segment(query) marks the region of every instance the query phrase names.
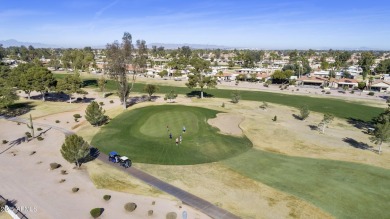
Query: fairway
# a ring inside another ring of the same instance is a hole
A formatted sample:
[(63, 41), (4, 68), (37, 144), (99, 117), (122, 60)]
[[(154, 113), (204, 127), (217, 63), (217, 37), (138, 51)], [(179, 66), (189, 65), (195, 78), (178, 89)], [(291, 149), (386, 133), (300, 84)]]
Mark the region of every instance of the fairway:
[[(122, 114), (111, 120), (109, 124), (103, 127), (99, 133), (94, 136), (91, 143), (100, 150), (106, 153), (114, 150), (123, 155), (129, 156), (133, 162), (158, 164), (177, 165), (197, 164), (218, 161), (236, 156), (246, 151), (252, 147), (252, 143), (245, 137), (236, 137), (220, 134), (218, 129), (211, 126), (207, 123), (208, 119), (215, 118), (218, 111), (211, 110), (203, 108), (174, 105), (165, 105), (161, 106), (153, 106), (136, 109)], [(181, 134), (183, 140), (181, 144), (176, 145), (175, 141)], [(183, 132), (183, 125), (186, 129), (186, 133)], [(172, 134), (172, 139), (169, 138), (169, 134)]]
[[(241, 90), (241, 100), (259, 101), (259, 105), (263, 101), (271, 103), (279, 104), (297, 108), (299, 108), (303, 105), (307, 105), (311, 111), (322, 113), (330, 113), (337, 117), (347, 119), (361, 120), (367, 122), (371, 121), (372, 118), (383, 112), (384, 109), (377, 107), (369, 106), (356, 102), (333, 98), (319, 98), (306, 96), (286, 94), (268, 92), (258, 91), (251, 91)], [(191, 92), (192, 90), (186, 87), (180, 87), (159, 85), (159, 93), (164, 94), (174, 90), (179, 94), (185, 95)], [(207, 89), (206, 91), (208, 94), (218, 98), (225, 98), (230, 99), (232, 90), (220, 89)], [(97, 83), (96, 79), (90, 78), (85, 78), (84, 81), (85, 86), (90, 87), (97, 87)], [(140, 83), (135, 83), (132, 92), (136, 92), (143, 93), (144, 84)], [(112, 91), (116, 89), (116, 82), (108, 79), (106, 89)], [(65, 74), (55, 74), (55, 78), (63, 78)]]
[(330, 160), (326, 160), (295, 157), (272, 153), (253, 149), (249, 151), (231, 159), (223, 161), (226, 166), (248, 177), (259, 181), (284, 192), (289, 193), (305, 200), (323, 209), (338, 218), (390, 218), (390, 211), (388, 211), (390, 204), (390, 171), (386, 169), (361, 164)]

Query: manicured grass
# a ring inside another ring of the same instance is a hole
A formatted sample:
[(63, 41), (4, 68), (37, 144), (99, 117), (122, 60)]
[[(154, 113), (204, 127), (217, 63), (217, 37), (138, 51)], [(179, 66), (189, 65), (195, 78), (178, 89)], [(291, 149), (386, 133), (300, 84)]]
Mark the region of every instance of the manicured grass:
[[(365, 121), (369, 121), (383, 111), (385, 109), (369, 106), (354, 102), (350, 102), (343, 100), (332, 98), (318, 98), (299, 95), (293, 95), (276, 93), (257, 91), (240, 91), (242, 100), (259, 101), (260, 106), (262, 101), (284, 105), (298, 108), (306, 104), (311, 112), (312, 111), (323, 113), (330, 113), (339, 118), (352, 119)], [(185, 87), (163, 86), (159, 85), (159, 93), (167, 93), (171, 90), (175, 90), (179, 94), (185, 95), (193, 91)], [(232, 90), (218, 89), (209, 89), (204, 91), (215, 97), (222, 98), (226, 98), (230, 99), (231, 97)], [(138, 83), (134, 84), (133, 92), (138, 92), (143, 93), (143, 88), (146, 84)], [(107, 90), (116, 90), (116, 82), (109, 80), (106, 86)], [(86, 79), (90, 85), (97, 84), (93, 82), (94, 79)]]
[(301, 198), (323, 209), (338, 218), (390, 218), (390, 211), (388, 210), (390, 206), (390, 170), (380, 168), (366, 165), (346, 162), (316, 159), (293, 157), (262, 151), (254, 149), (233, 158), (222, 162), (232, 169), (246, 176), (259, 181), (277, 189)]
[[(116, 117), (97, 134), (93, 138), (91, 144), (106, 153), (114, 150), (123, 155), (129, 156), (133, 162), (176, 165), (196, 164), (212, 162), (232, 157), (242, 153), (246, 151), (252, 147), (252, 143), (245, 137), (236, 137), (219, 134), (217, 129), (208, 125), (207, 120), (215, 117), (218, 111), (211, 110), (203, 108), (174, 105), (165, 105), (161, 106), (153, 106), (136, 109), (128, 112), (125, 112)], [(175, 141), (181, 133), (183, 137), (182, 144), (176, 146)], [(182, 132), (182, 126), (186, 126), (186, 133)], [(171, 140), (169, 137), (169, 132), (174, 136)]]

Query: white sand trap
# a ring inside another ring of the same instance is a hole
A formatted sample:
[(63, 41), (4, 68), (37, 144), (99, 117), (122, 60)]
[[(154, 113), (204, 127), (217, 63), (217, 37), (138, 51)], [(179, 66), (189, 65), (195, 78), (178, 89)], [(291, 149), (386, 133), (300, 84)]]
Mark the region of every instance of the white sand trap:
[(235, 114), (223, 113), (219, 113), (216, 118), (210, 119), (208, 121), (209, 124), (219, 129), (222, 134), (240, 136), (244, 135), (239, 125), (244, 119), (244, 117), (240, 115)]

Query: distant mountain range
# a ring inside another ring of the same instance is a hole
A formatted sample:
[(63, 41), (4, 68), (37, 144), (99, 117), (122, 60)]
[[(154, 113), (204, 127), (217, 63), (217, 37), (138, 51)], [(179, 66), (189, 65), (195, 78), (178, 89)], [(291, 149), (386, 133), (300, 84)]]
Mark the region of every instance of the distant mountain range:
[(32, 46), (35, 48), (54, 48), (59, 46), (45, 44), (41, 43), (27, 42), (21, 42), (14, 39), (10, 39), (8, 40), (0, 40), (0, 44), (2, 44), (4, 48), (5, 47), (18, 46), (18, 47), (23, 45), (27, 47), (31, 45)]
[[(252, 49), (256, 50), (260, 48), (251, 47), (253, 48), (245, 47), (247, 48), (236, 47), (231, 47), (219, 45), (199, 44), (190, 44), (186, 43), (182, 44), (155, 43), (148, 44), (149, 49), (153, 46), (157, 46), (157, 47), (161, 46), (165, 48), (166, 49), (176, 49), (185, 46), (191, 47), (189, 48), (194, 49), (221, 49), (225, 50), (234, 49)], [(22, 45), (27, 47), (31, 45), (35, 48), (66, 48), (66, 47), (55, 45), (51, 45), (42, 43), (34, 42), (21, 42), (14, 39), (10, 39), (8, 40), (0, 40), (0, 44), (2, 44), (4, 48), (5, 47), (18, 46), (22, 46)], [(374, 51), (381, 50), (381, 49), (370, 48), (366, 47), (361, 47), (357, 48), (332, 48), (334, 50), (338, 50), (361, 51), (370, 51), (370, 50)], [(103, 45), (99, 46), (91, 46), (92, 48), (99, 49), (103, 49), (106, 47)], [(318, 48), (314, 50), (329, 50), (330, 48), (322, 47), (324, 48)], [(269, 48), (265, 50), (274, 50)], [(276, 49), (279, 50), (284, 50), (282, 49)], [(83, 48), (81, 47), (76, 47), (79, 48)], [(89, 46), (91, 45), (86, 45)]]

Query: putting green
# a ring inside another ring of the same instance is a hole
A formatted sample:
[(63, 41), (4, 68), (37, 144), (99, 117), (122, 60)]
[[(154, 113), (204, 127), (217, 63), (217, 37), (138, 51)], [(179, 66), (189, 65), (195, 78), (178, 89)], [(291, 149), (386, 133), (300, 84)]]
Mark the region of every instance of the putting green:
[[(91, 144), (106, 153), (114, 150), (120, 154), (125, 155), (131, 158), (132, 162), (174, 165), (198, 164), (218, 161), (236, 156), (248, 150), (252, 147), (252, 143), (245, 137), (237, 137), (220, 134), (218, 129), (211, 126), (206, 122), (209, 118), (215, 118), (218, 111), (203, 108), (175, 105), (164, 105), (162, 106), (153, 106), (136, 109), (122, 114), (111, 120), (109, 124), (103, 127), (93, 138)], [(174, 140), (182, 135), (183, 142), (177, 145)], [(183, 133), (183, 125), (187, 132)], [(168, 135), (172, 133), (172, 140)]]

